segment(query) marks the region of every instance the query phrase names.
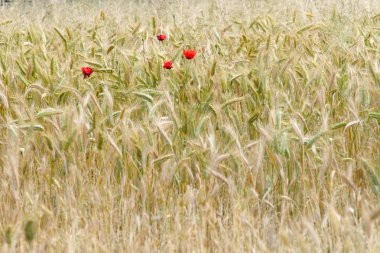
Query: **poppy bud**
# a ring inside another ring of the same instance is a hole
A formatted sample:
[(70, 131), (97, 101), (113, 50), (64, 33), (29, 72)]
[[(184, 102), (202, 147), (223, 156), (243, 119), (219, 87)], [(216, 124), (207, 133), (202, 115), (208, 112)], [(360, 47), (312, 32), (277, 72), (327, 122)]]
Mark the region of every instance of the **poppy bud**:
[(91, 73), (92, 75), (93, 70), (89, 67), (82, 67), (81, 69), (84, 76), (84, 79), (90, 77)]
[(165, 61), (163, 67), (166, 69), (170, 69), (174, 66), (173, 65), (172, 61)]
[(195, 56), (196, 55), (196, 51), (194, 50), (189, 49), (187, 50), (183, 50), (183, 54), (185, 57), (185, 58), (189, 59), (193, 59)]
[(157, 35), (157, 40), (161, 41), (161, 42), (165, 40), (166, 39), (166, 35), (162, 34), (158, 34), (160, 35)]

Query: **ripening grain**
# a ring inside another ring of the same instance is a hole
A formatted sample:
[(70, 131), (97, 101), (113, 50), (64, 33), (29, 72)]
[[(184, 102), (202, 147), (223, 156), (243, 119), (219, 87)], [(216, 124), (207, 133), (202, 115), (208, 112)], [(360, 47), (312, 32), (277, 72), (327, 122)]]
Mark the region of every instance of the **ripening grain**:
[(189, 1), (80, 1), (42, 6), (20, 2), (0, 9), (0, 252), (380, 252), (379, 213), (380, 201), (380, 2), (367, 0), (303, 1)]

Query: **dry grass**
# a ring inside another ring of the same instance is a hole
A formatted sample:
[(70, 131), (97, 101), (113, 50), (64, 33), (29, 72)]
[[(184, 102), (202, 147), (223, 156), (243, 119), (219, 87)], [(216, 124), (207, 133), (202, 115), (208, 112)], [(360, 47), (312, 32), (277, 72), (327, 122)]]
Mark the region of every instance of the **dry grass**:
[[(304, 1), (233, 1), (202, 3), (159, 1), (153, 3), (65, 4), (52, 4), (45, 8), (34, 6), (22, 11), (18, 5), (0, 9), (0, 249), (4, 252), (380, 252), (380, 235), (378, 228), (380, 185), (380, 4), (375, 1), (338, 1), (326, 5)], [(189, 62), (181, 56), (182, 49), (189, 46), (199, 50), (195, 60)], [(84, 80), (79, 68), (88, 64), (96, 70), (90, 78)], [(161, 65), (166, 58), (174, 61), (174, 69), (165, 72)], [(170, 38), (162, 44), (154, 38), (160, 31)]]

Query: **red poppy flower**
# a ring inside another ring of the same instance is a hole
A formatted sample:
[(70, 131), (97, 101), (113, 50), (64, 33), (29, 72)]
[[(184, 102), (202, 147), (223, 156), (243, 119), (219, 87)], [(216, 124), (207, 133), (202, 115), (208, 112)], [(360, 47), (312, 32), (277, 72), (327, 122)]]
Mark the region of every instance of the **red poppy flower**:
[(189, 49), (187, 50), (183, 50), (183, 55), (188, 59), (193, 59), (195, 57), (196, 53), (196, 51), (194, 50)]
[(84, 79), (90, 77), (90, 76), (93, 72), (93, 70), (89, 67), (82, 67), (81, 69), (84, 76)]
[(165, 61), (163, 67), (166, 69), (170, 69), (174, 66), (173, 65), (172, 61)]
[(166, 35), (162, 34), (158, 34), (160, 35), (157, 35), (157, 40), (161, 41), (161, 42), (165, 40), (166, 39)]

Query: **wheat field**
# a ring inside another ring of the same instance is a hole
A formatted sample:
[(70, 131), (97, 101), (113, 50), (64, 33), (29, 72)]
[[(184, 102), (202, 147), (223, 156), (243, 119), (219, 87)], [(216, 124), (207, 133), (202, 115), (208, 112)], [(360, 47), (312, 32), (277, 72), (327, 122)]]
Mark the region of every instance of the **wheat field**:
[[(380, 252), (380, 134), (380, 2), (368, 0), (298, 1), (261, 0), (159, 1), (109, 1), (105, 0), (47, 4), (18, 2), (0, 7), (0, 252), (308, 252)], [(188, 47), (198, 52), (193, 60), (187, 60), (182, 54)], [(90, 67), (94, 72), (85, 79), (81, 67)], [(173, 61), (173, 69), (163, 69), (166, 60)], [(165, 33), (166, 39), (161, 42), (155, 37)]]

